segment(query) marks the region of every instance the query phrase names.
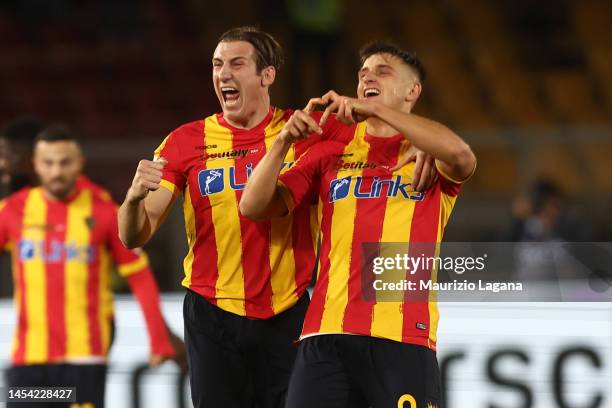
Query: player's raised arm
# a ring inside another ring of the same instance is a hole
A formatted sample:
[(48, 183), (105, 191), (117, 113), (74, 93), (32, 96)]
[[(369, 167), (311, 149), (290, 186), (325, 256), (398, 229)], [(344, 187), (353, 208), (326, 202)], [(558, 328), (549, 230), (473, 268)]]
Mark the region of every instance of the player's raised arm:
[(289, 210), (281, 195), (280, 188), (277, 183), (279, 174), (285, 157), (291, 146), (296, 140), (304, 138), (313, 133), (322, 133), (321, 128), (308, 112), (297, 110), (291, 117), (265, 156), (255, 168), (248, 182), (240, 201), (240, 212), (247, 217), (257, 221), (285, 215)]
[(371, 100), (363, 98), (357, 99), (339, 95), (335, 95), (327, 109), (335, 112), (340, 120), (345, 123), (358, 122), (370, 119), (377, 119), (387, 124), (396, 131), (402, 134), (418, 149), (434, 157), (438, 167), (446, 175), (457, 181), (462, 181), (468, 178), (474, 171), (476, 164), (476, 158), (468, 144), (449, 128), (437, 122), (412, 113), (404, 112), (386, 105), (376, 100)]
[[(386, 107), (381, 104), (372, 104), (372, 113), (377, 117), (402, 133), (417, 148), (433, 156), (436, 160), (438, 168), (445, 174), (454, 180), (461, 181), (466, 180), (474, 172), (476, 164), (476, 157), (467, 143), (449, 128), (435, 121), (410, 113), (406, 113)], [(363, 103), (369, 101), (359, 101), (358, 110)]]

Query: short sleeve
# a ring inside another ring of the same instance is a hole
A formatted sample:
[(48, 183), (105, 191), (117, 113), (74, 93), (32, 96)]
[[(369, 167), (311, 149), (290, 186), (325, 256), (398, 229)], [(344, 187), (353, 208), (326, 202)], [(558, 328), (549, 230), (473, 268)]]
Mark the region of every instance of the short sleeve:
[(161, 186), (172, 192), (173, 194), (178, 190), (182, 191), (185, 184), (185, 179), (181, 164), (181, 160), (179, 152), (179, 148), (177, 142), (178, 134), (176, 130), (166, 137), (155, 151), (154, 154), (155, 159), (162, 157), (169, 163), (164, 167), (163, 172)]
[(299, 205), (308, 198), (319, 193), (320, 180), (322, 175), (323, 170), (329, 162), (333, 162), (334, 155), (338, 153), (338, 148), (342, 149), (344, 147), (337, 143), (331, 142), (322, 142), (314, 145), (301, 155), (293, 166), (279, 177), (278, 185), (280, 193), (287, 206), (290, 211)]
[(0, 203), (0, 250), (4, 250), (9, 243), (10, 237), (9, 230), (9, 226), (10, 218), (8, 212), (7, 200), (2, 200)]
[(476, 165), (475, 163), (474, 168), (468, 177), (463, 180), (457, 180), (451, 177), (443, 171), (440, 167), (438, 160), (435, 160), (436, 171), (440, 176), (440, 182), (443, 192), (448, 195), (453, 196), (457, 196), (461, 189), (462, 185), (470, 179), (474, 173), (476, 169)]

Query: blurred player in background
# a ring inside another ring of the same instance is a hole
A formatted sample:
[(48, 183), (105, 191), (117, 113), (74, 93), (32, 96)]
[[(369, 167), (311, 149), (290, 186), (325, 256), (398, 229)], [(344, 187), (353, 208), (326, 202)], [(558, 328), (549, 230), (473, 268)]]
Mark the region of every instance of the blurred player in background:
[(33, 159), (35, 172), (40, 182), (40, 187), (27, 187), (13, 194), (2, 202), (0, 212), (0, 246), (10, 249), (13, 261), (15, 302), (18, 316), (12, 356), (13, 365), (7, 372), (7, 386), (77, 386), (77, 401), (84, 406), (103, 407), (107, 356), (113, 337), (112, 293), (110, 288), (111, 264), (115, 263), (141, 305), (149, 332), (152, 366), (172, 357), (179, 363), (184, 356), (181, 341), (168, 330), (160, 310), (158, 289), (144, 252), (127, 250), (117, 238), (116, 205), (105, 191), (80, 175), (84, 162), (78, 141), (68, 129), (60, 126), (52, 126), (43, 130), (36, 139)]
[[(356, 99), (340, 96), (331, 91), (317, 101), (324, 104), (330, 103), (324, 116), (331, 112), (349, 126), (334, 124), (335, 140), (320, 143), (302, 155), (292, 168), (278, 177), (284, 158), (295, 142), (320, 129), (318, 122), (306, 112), (296, 112), (284, 127), (276, 141), (255, 170), (242, 197), (240, 208), (244, 214), (255, 219), (273, 219), (285, 216), (304, 203), (319, 199), (322, 213), (321, 225), (322, 237), (319, 273), (312, 300), (306, 316), (297, 358), (287, 397), (287, 408), (366, 407), (436, 407), (440, 404), (440, 378), (436, 356), (437, 305), (427, 296), (421, 302), (396, 301), (378, 302), (365, 300), (362, 286), (363, 244), (393, 242), (436, 244), (441, 241), (443, 232), (462, 184), (475, 170), (475, 158), (469, 146), (451, 130), (440, 124), (410, 113), (420, 94), (425, 74), (420, 61), (412, 54), (386, 42), (364, 46)], [(410, 143), (436, 158), (435, 164), (439, 177), (431, 190), (418, 193), (412, 186), (411, 171), (414, 164), (398, 168), (398, 163)], [(431, 271), (418, 271), (420, 276), (431, 278)]]

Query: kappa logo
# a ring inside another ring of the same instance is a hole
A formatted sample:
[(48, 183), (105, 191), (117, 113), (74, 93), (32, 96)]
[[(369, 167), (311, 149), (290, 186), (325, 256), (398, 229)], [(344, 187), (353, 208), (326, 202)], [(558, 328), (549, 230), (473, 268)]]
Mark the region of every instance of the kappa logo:
[(383, 179), (374, 176), (369, 191), (362, 186), (363, 176), (354, 177), (350, 176), (343, 178), (335, 179), (330, 182), (329, 193), (329, 202), (331, 203), (346, 198), (352, 192), (353, 196), (359, 199), (366, 199), (379, 198), (383, 193), (383, 189), (386, 187), (385, 197), (396, 197), (399, 195), (406, 199), (416, 201), (422, 201), (426, 193), (414, 191), (411, 187), (411, 183), (404, 183), (401, 176), (397, 176), (392, 179)]
[(91, 217), (86, 217), (84, 220), (84, 221), (89, 230), (93, 229), (96, 224), (96, 222), (95, 218)]

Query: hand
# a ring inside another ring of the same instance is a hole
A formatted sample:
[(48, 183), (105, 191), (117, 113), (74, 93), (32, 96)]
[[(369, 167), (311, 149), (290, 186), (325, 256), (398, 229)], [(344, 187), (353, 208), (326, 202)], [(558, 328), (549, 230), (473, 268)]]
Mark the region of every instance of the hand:
[(153, 161), (147, 160), (141, 160), (136, 171), (132, 184), (127, 193), (126, 201), (141, 201), (147, 196), (149, 192), (159, 189), (162, 177), (162, 170), (167, 164), (167, 160), (160, 156)]
[(428, 154), (412, 146), (402, 157), (395, 166), (393, 166), (389, 171), (394, 171), (404, 166), (410, 162), (415, 161), (415, 167), (413, 171), (412, 184), (417, 192), (421, 192), (431, 188), (437, 179), (438, 175), (435, 166), (435, 159)]
[(308, 106), (310, 106), (311, 102), (322, 105), (327, 105), (327, 106), (318, 124), (323, 125), (331, 113), (335, 113), (338, 120), (347, 125), (351, 125), (357, 122), (361, 122), (374, 115), (377, 106), (377, 102), (364, 99), (357, 99), (339, 95), (333, 90), (327, 93), (320, 98), (311, 99)]
[(174, 356), (165, 356), (158, 354), (152, 354), (149, 361), (149, 366), (153, 368), (159, 366), (164, 362), (170, 360), (174, 361), (179, 367), (183, 372), (187, 372), (188, 367), (187, 363), (186, 350), (185, 345), (182, 339), (177, 336), (171, 331), (169, 329), (169, 335), (170, 341), (174, 349)]
[(296, 110), (290, 118), (285, 124), (278, 137), (284, 142), (289, 143), (293, 143), (298, 140), (307, 138), (310, 134), (315, 133), (322, 134), (322, 129), (310, 115), (313, 107), (309, 104), (304, 111), (300, 110)]

